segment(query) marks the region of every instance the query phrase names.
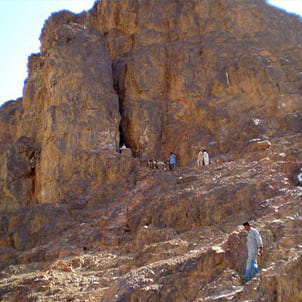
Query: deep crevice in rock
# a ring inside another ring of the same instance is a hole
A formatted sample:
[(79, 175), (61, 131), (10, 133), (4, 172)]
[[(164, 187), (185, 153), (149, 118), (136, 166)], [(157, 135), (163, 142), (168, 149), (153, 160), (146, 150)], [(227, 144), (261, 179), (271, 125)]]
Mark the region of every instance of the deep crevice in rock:
[(120, 122), (119, 127), (120, 139), (119, 144), (119, 148), (126, 144), (126, 147), (131, 148), (131, 142), (127, 139), (126, 130), (124, 124), (125, 117), (124, 116), (124, 107), (125, 85), (125, 80), (126, 68), (127, 68), (126, 64), (123, 60), (119, 59), (117, 59), (112, 65), (113, 82), (114, 88), (118, 96), (119, 100), (119, 111), (121, 119)]

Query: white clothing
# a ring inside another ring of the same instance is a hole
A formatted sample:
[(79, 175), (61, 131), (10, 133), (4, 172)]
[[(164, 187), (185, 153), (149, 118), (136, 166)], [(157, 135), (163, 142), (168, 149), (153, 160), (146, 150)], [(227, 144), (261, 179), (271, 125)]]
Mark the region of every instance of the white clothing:
[(258, 254), (258, 249), (261, 247), (263, 247), (263, 244), (262, 239), (260, 233), (256, 229), (251, 227), (248, 233), (247, 237), (247, 241), (248, 255), (251, 256), (253, 255), (257, 256)]
[(204, 150), (202, 155), (203, 161), (202, 160), (203, 164), (204, 165), (209, 165), (209, 154), (205, 151)]
[(197, 162), (197, 166), (209, 165), (209, 154), (205, 151), (201, 151), (198, 153)]

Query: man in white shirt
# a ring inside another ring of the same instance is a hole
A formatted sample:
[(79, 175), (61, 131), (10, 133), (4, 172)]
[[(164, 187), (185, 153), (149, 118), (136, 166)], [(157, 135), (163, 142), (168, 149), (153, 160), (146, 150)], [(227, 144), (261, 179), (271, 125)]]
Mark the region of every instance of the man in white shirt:
[(250, 280), (258, 273), (259, 273), (259, 270), (257, 262), (257, 255), (262, 256), (263, 252), (263, 244), (261, 236), (259, 232), (254, 228), (250, 226), (249, 222), (242, 223), (247, 233), (248, 231), (247, 240), (248, 258), (246, 264), (245, 280), (246, 282)]
[(209, 155), (207, 151), (207, 150), (204, 149), (202, 155), (203, 162), (202, 160), (203, 165), (209, 165), (210, 161), (209, 159)]

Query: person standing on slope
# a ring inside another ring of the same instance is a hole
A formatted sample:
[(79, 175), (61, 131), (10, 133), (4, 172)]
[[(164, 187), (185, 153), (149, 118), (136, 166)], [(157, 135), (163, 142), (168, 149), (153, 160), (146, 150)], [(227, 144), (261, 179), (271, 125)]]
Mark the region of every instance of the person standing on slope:
[(208, 153), (205, 149), (203, 150), (198, 153), (197, 162), (197, 166), (199, 167), (207, 165), (209, 165), (210, 162), (209, 158), (209, 154)]
[(210, 163), (209, 155), (207, 151), (207, 150), (204, 149), (202, 152), (202, 165), (209, 165)]
[(170, 154), (169, 161), (170, 169), (172, 170), (176, 168), (176, 156), (172, 151)]
[(257, 255), (262, 256), (263, 252), (263, 244), (261, 236), (259, 232), (254, 228), (250, 226), (249, 222), (244, 222), (243, 225), (245, 229), (248, 233), (247, 238), (247, 242), (248, 256), (246, 264), (245, 279), (246, 282), (250, 280), (258, 273), (259, 273), (259, 270), (257, 262)]

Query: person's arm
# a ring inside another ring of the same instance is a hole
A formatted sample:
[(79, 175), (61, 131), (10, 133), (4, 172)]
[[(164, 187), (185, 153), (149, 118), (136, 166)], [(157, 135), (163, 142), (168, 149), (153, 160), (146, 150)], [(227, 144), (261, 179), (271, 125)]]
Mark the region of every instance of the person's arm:
[(263, 244), (262, 239), (260, 234), (256, 229), (255, 231), (255, 236), (257, 243), (259, 255), (262, 256), (263, 254)]

